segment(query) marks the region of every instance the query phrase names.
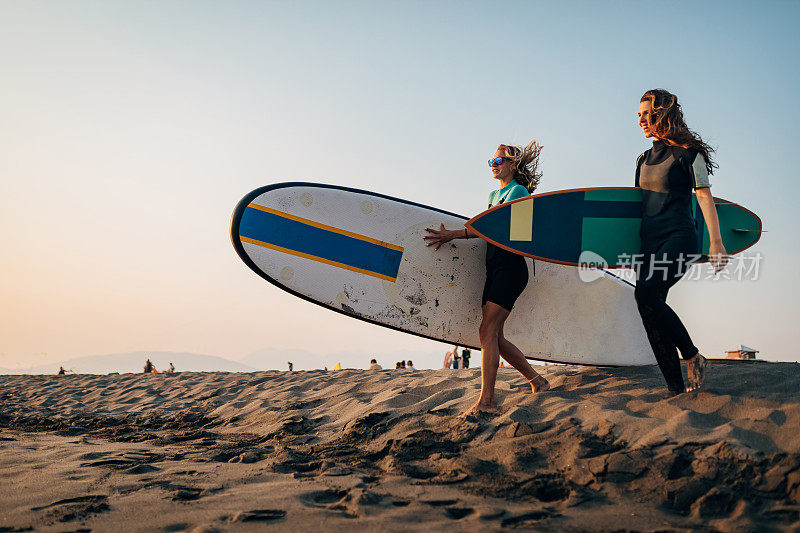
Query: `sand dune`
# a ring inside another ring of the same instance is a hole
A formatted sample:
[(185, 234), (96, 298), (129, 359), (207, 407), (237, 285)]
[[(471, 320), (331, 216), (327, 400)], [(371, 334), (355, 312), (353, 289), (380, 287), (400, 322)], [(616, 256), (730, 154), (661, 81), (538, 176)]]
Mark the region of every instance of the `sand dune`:
[(681, 529), (790, 531), (800, 528), (800, 366), (794, 363), (722, 364), (712, 367), (704, 391), (668, 399), (657, 368), (596, 369), (567, 366), (542, 367), (555, 389), (535, 396), (516, 371), (501, 368), (497, 387), (502, 414), (491, 418), (458, 418), (474, 401), (480, 385), (479, 370), (204, 373), (98, 376), (2, 376), (0, 425), (0, 528), (181, 531), (261, 529), (266, 525), (292, 531), (355, 529), (403, 530), (420, 529), (664, 530)]

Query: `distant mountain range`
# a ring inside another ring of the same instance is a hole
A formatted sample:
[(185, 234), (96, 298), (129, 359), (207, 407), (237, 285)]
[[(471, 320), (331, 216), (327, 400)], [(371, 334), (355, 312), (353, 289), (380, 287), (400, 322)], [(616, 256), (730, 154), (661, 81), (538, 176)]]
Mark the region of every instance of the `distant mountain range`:
[(191, 353), (139, 351), (126, 353), (86, 356), (70, 359), (62, 362), (15, 369), (0, 368), (0, 374), (54, 374), (58, 372), (59, 366), (63, 366), (66, 370), (81, 374), (108, 374), (113, 372), (124, 373), (141, 373), (148, 357), (159, 372), (166, 370), (171, 362), (175, 365), (177, 371), (213, 371), (236, 372), (249, 372), (257, 370), (245, 364), (215, 356)]
[(422, 351), (394, 350), (370, 352), (359, 350), (343, 351), (322, 355), (298, 349), (264, 349), (253, 352), (237, 361), (205, 354), (158, 351), (142, 351), (77, 357), (60, 362), (21, 368), (0, 368), (0, 374), (56, 374), (62, 365), (67, 371), (82, 374), (141, 373), (148, 357), (159, 371), (167, 370), (170, 362), (174, 364), (177, 371), (216, 372), (251, 372), (263, 370), (288, 370), (288, 362), (292, 362), (295, 370), (331, 368), (339, 362), (343, 368), (368, 368), (370, 359), (374, 358), (386, 369), (394, 368), (397, 361), (413, 359), (416, 368), (441, 368), (443, 357), (448, 348), (444, 348), (440, 351)]

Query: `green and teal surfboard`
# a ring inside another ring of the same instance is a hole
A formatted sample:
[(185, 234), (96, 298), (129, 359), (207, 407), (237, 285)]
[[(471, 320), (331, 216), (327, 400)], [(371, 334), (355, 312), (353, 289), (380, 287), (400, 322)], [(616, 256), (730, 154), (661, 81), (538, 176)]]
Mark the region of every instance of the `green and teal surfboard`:
[[(642, 191), (638, 187), (575, 189), (538, 194), (494, 207), (470, 219), (466, 224), (470, 230), (492, 244), (519, 254), (547, 261), (568, 265), (581, 265), (581, 252), (593, 252), (593, 262), (603, 258), (608, 268), (630, 266), (631, 256), (639, 253), (641, 241), (639, 235), (642, 211)], [(740, 205), (714, 197), (718, 215), (723, 243), (727, 252), (732, 255), (753, 246), (760, 239), (762, 227), (760, 218)], [(702, 231), (701, 247), (696, 253), (707, 254), (709, 247), (709, 236), (702, 211), (693, 197), (693, 212), (698, 231)]]

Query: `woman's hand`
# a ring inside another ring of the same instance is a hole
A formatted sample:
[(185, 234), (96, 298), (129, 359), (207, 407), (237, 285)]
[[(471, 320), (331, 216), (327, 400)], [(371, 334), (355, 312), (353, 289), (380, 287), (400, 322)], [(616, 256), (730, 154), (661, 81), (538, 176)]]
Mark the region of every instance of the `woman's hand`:
[(710, 242), (708, 257), (711, 264), (717, 273), (722, 270), (728, 262), (729, 258), (724, 247), (720, 233), (718, 218), (714, 200), (709, 187), (697, 189), (696, 194), (698, 204), (703, 214), (709, 232)]
[(723, 245), (720, 241), (719, 243), (711, 243), (709, 247), (709, 252), (708, 254), (709, 260), (715, 271), (715, 273), (721, 271), (729, 261), (729, 257)]
[(444, 225), (440, 223), (440, 229), (438, 230), (431, 228), (426, 228), (426, 230), (430, 235), (424, 237), (427, 246), (434, 246), (437, 252), (442, 245), (462, 235), (465, 232), (458, 230), (449, 230), (445, 229)]

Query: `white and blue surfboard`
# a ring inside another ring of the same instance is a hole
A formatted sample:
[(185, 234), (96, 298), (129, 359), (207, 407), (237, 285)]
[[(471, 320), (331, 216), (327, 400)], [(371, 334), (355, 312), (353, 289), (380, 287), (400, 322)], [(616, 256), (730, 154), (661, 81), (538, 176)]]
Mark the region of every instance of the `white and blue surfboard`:
[[(232, 217), (231, 238), (238, 255), (258, 275), (291, 294), (353, 318), (435, 340), (479, 349), (478, 327), (481, 319), (481, 297), (485, 276), (485, 241), (478, 239), (452, 241), (437, 251), (425, 245), (426, 227), (464, 228), (466, 217), (421, 204), (366, 191), (330, 185), (297, 182), (273, 184), (251, 192), (239, 202)], [(532, 359), (592, 365), (646, 365), (655, 363), (634, 302), (632, 286), (608, 273), (589, 283), (580, 281), (577, 268), (539, 262), (534, 266), (529, 258), (530, 281), (506, 323), (504, 334)]]

